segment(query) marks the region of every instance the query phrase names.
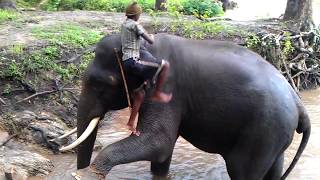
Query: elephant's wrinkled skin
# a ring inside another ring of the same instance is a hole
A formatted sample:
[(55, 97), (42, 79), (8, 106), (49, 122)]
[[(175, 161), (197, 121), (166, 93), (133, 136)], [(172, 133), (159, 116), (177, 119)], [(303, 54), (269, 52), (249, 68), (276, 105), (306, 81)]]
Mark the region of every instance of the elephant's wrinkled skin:
[[(256, 180), (261, 179), (279, 179), (282, 171), (284, 152), (291, 142), (295, 131), (303, 134), (303, 139), (293, 164), (295, 164), (307, 143), (310, 133), (310, 122), (305, 110), (296, 94), (283, 76), (271, 65), (261, 57), (245, 48), (227, 42), (187, 40), (179, 37), (165, 34), (157, 34), (154, 46), (146, 46), (156, 57), (169, 60), (171, 65), (169, 79), (166, 85), (167, 90), (173, 91), (173, 98), (170, 103), (164, 104), (145, 100), (140, 110), (138, 129), (141, 133), (139, 137), (132, 135), (103, 149), (95, 159), (91, 165), (106, 174), (114, 165), (144, 160), (151, 161), (151, 171), (158, 175), (164, 175), (168, 173), (172, 153), (177, 137), (180, 135), (199, 149), (211, 153), (218, 153), (222, 155), (226, 162), (228, 173), (232, 179)], [(83, 87), (78, 108), (78, 137), (85, 130), (91, 119), (97, 116), (103, 117), (107, 111), (121, 109), (127, 107), (125, 92), (119, 69), (114, 52), (114, 48), (120, 49), (120, 38), (117, 34), (106, 37), (99, 42), (96, 49), (96, 57), (88, 68), (83, 81)], [(97, 127), (91, 136), (78, 147), (78, 169), (86, 168), (89, 164), (97, 131)], [(132, 89), (138, 86), (137, 81), (129, 78), (129, 85)]]

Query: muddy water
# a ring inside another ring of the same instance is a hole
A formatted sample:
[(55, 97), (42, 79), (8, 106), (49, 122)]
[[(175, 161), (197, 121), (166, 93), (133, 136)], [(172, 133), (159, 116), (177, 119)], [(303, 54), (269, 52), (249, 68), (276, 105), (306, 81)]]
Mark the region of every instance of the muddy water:
[[(227, 11), (226, 15), (234, 20), (252, 20), (262, 18), (277, 18), (284, 14), (286, 6), (287, 0), (236, 0), (232, 0), (238, 3), (239, 7), (233, 10)], [(312, 0), (313, 6), (313, 17), (315, 24), (319, 25), (320, 23), (320, 0)]]
[[(179, 138), (174, 151), (169, 179), (179, 180), (182, 179), (207, 179), (222, 180), (229, 179), (226, 171), (225, 164), (221, 156), (205, 153), (197, 149), (181, 138)], [(318, 140), (320, 137), (320, 89), (302, 93), (302, 98), (312, 121), (312, 133), (307, 147), (295, 168), (288, 179), (291, 180), (316, 180), (320, 179), (320, 141)], [(129, 135), (129, 133), (124, 126), (128, 117), (128, 111), (121, 111), (119, 114), (119, 118), (106, 123), (99, 131), (98, 139), (104, 146), (121, 139)], [(131, 179), (153, 179), (149, 169), (150, 165), (148, 162), (136, 162), (128, 164), (115, 166), (106, 178), (109, 179)], [(50, 158), (54, 161), (55, 168), (48, 178), (49, 179), (70, 179), (66, 177), (75, 170), (76, 160), (75, 155), (59, 155)], [(301, 136), (296, 134), (293, 142), (286, 152), (285, 167), (288, 166), (296, 152), (298, 146), (300, 142)]]

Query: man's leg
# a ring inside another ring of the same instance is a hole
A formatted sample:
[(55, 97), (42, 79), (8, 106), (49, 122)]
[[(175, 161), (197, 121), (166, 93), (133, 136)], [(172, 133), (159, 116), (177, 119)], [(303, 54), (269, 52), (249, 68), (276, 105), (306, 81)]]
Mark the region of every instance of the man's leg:
[[(146, 50), (142, 49), (141, 51), (140, 49), (140, 56), (142, 60), (138, 61), (138, 64), (141, 64), (141, 68), (139, 73), (145, 80), (149, 80), (153, 81), (154, 78), (158, 79), (157, 80), (155, 90), (151, 98), (151, 100), (157, 101), (160, 102), (167, 103), (171, 100), (172, 96), (172, 93), (167, 94), (167, 93), (162, 92), (161, 89), (165, 82), (167, 78), (170, 66), (168, 61), (162, 60), (160, 60), (154, 57), (151, 53)], [(158, 71), (160, 71), (159, 75), (158, 75)], [(154, 76), (158, 76), (158, 77), (154, 77)]]
[(132, 106), (130, 117), (128, 122), (127, 125), (132, 132), (134, 134), (138, 136), (139, 136), (140, 132), (136, 130), (137, 124), (137, 118), (136, 118), (139, 111), (141, 105), (145, 96), (145, 91), (143, 89), (139, 89), (135, 92), (134, 93), (134, 97), (133, 108)]
[(161, 89), (163, 86), (167, 78), (168, 74), (169, 66), (170, 68), (169, 62), (168, 62), (164, 60), (163, 59), (164, 63), (162, 69), (157, 79), (155, 90), (152, 97), (151, 98), (152, 100), (166, 103), (170, 101), (172, 98), (172, 93), (168, 93), (168, 94), (161, 91)]

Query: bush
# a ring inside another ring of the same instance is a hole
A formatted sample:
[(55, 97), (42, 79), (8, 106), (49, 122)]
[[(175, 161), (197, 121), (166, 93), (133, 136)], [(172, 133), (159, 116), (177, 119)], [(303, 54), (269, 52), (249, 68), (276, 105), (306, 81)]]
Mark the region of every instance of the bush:
[(18, 15), (16, 12), (9, 10), (4, 10), (0, 9), (0, 24), (4, 22), (17, 19)]
[[(72, 10), (76, 9), (85, 10), (94, 10), (105, 11), (120, 12), (124, 12), (127, 5), (134, 0), (49, 0), (41, 6), (42, 9), (51, 11), (62, 10)], [(221, 3), (216, 2), (213, 0), (168, 0), (166, 6), (169, 13), (183, 13), (189, 15), (195, 15), (200, 18), (204, 18), (208, 17), (217, 16), (223, 14)], [(135, 0), (140, 4), (145, 12), (153, 12), (149, 10), (154, 10), (155, 0)], [(35, 6), (39, 4), (40, 0), (30, 0), (32, 1), (24, 0), (18, 0), (18, 2), (26, 2), (31, 5)]]
[(61, 0), (48, 0), (48, 2), (42, 5), (41, 6), (42, 9), (49, 11), (57, 11), (59, 8)]
[(218, 16), (223, 14), (223, 10), (221, 4), (216, 2), (212, 0), (186, 0), (182, 3), (183, 5), (183, 13), (189, 15), (194, 15), (201, 18), (205, 18), (209, 17)]

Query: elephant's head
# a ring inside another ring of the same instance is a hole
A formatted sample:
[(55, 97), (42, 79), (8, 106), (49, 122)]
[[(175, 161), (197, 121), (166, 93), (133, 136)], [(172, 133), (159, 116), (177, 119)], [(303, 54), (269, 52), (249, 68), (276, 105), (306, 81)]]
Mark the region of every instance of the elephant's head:
[[(114, 49), (120, 50), (120, 37), (116, 35), (106, 37), (98, 43), (95, 52), (95, 59), (88, 67), (83, 79), (82, 89), (80, 99), (78, 106), (77, 121), (77, 133), (78, 139), (73, 143), (59, 150), (64, 151), (69, 150), (75, 147), (78, 147), (77, 160), (77, 168), (80, 169), (87, 167), (90, 163), (93, 148), (97, 132), (97, 124), (104, 116), (107, 111), (112, 110), (117, 110), (122, 109), (128, 106), (123, 82), (120, 71), (120, 68), (116, 58), (116, 53)], [(129, 83), (129, 87), (133, 89), (137, 87), (143, 81), (131, 79), (127, 81), (135, 83)], [(122, 57), (120, 53), (118, 57)]]

